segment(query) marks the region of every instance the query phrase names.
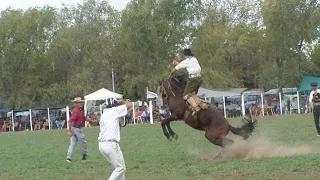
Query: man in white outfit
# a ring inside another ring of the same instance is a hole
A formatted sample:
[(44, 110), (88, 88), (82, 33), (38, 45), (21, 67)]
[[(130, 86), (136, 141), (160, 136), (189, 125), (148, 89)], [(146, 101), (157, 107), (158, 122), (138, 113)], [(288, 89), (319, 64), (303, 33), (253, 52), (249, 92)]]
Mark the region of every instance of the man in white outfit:
[(100, 124), (100, 131), (98, 141), (99, 139), (99, 149), (101, 153), (107, 160), (107, 161), (111, 163), (114, 168), (114, 170), (108, 180), (125, 180), (125, 164), (122, 152), (119, 145), (120, 139), (120, 129), (119, 118), (125, 116), (131, 107), (131, 103), (121, 100), (117, 100), (114, 98), (109, 98), (106, 102), (106, 106), (103, 110), (103, 113), (101, 117)]

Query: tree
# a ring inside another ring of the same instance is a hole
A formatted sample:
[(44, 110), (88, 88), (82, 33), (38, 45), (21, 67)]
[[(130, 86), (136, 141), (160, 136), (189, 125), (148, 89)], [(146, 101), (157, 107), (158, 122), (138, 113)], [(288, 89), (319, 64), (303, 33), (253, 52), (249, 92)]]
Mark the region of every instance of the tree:
[(1, 39), (0, 47), (1, 51), (0, 60), (1, 68), (0, 77), (1, 95), (7, 99), (10, 108), (19, 108), (23, 106), (29, 106), (32, 102), (40, 100), (40, 94), (46, 78), (42, 76), (48, 64), (46, 60), (45, 52), (47, 51), (50, 40), (56, 13), (54, 9), (49, 7), (45, 7), (41, 9), (37, 8), (30, 9), (24, 12), (20, 10), (14, 10), (8, 9), (2, 12), (0, 22), (0, 41)]

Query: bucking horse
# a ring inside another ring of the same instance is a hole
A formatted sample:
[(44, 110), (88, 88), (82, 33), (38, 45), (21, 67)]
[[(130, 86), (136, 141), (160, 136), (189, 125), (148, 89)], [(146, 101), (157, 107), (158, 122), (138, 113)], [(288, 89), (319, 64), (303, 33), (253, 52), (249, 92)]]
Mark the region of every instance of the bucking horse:
[(206, 109), (203, 109), (198, 112), (195, 117), (192, 115), (192, 111), (187, 104), (183, 98), (183, 93), (185, 84), (173, 77), (168, 78), (170, 79), (164, 80), (160, 83), (160, 89), (164, 103), (167, 103), (171, 115), (163, 120), (161, 124), (163, 131), (164, 135), (171, 141), (173, 139), (177, 140), (178, 136), (170, 127), (170, 122), (177, 120), (182, 120), (191, 127), (198, 130), (205, 132), (205, 136), (210, 142), (223, 148), (233, 143), (233, 140), (226, 138), (230, 130), (234, 134), (241, 136), (245, 139), (249, 138), (252, 134), (257, 124), (257, 120), (255, 118), (253, 119), (251, 114), (247, 117), (242, 117), (242, 123), (243, 123), (241, 127), (232, 127), (227, 120), (223, 115), (224, 114), (213, 105), (208, 105)]

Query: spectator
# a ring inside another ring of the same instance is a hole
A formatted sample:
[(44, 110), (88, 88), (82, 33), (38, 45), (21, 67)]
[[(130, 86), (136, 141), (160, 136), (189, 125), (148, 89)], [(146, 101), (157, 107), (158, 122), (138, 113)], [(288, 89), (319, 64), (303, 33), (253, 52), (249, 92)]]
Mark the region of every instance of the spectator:
[(2, 126), (2, 132), (6, 132), (8, 128), (9, 130), (10, 128), (9, 120), (5, 120), (3, 125)]
[(155, 121), (160, 122), (161, 120), (161, 116), (160, 111), (158, 106), (156, 106), (153, 111), (153, 118)]
[(17, 121), (15, 121), (14, 124), (14, 130), (16, 131), (20, 131), (21, 129), (21, 124)]
[(46, 130), (47, 127), (49, 130), (49, 121), (46, 115), (43, 119), (43, 130)]
[(239, 101), (236, 105), (236, 110), (235, 115), (236, 117), (240, 117), (241, 115), (241, 111), (242, 109)]
[(41, 117), (37, 116), (35, 122), (34, 126), (35, 124), (34, 130), (40, 130), (41, 128), (41, 123), (40, 118)]
[(164, 117), (165, 119), (169, 118), (171, 114), (170, 113), (168, 106), (168, 104), (165, 104), (164, 107)]
[(159, 119), (161, 123), (165, 118), (165, 113), (164, 115), (165, 111), (165, 110), (164, 106), (161, 106), (160, 111), (159, 109), (160, 115), (160, 119)]
[(59, 115), (56, 121), (56, 124), (58, 129), (63, 129), (63, 128), (65, 124), (65, 119), (63, 119), (63, 115), (61, 111), (59, 111)]
[(137, 107), (135, 110), (135, 119), (138, 124), (139, 122), (143, 124), (143, 122), (141, 116), (142, 115), (141, 111), (137, 110), (139, 109)]
[(149, 122), (148, 111), (147, 113), (146, 109), (144, 109), (141, 114), (141, 117), (144, 123), (145, 123)]
[(132, 116), (130, 112), (128, 111), (125, 117), (125, 119), (128, 124), (132, 124)]

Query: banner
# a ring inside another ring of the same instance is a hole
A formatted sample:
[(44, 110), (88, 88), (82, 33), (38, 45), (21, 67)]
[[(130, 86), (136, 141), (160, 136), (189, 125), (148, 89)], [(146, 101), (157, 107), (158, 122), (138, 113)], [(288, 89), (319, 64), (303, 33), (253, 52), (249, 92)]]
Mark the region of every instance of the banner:
[(156, 98), (159, 96), (155, 93), (150, 91), (147, 91), (147, 99), (151, 98), (149, 99)]

